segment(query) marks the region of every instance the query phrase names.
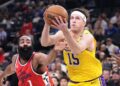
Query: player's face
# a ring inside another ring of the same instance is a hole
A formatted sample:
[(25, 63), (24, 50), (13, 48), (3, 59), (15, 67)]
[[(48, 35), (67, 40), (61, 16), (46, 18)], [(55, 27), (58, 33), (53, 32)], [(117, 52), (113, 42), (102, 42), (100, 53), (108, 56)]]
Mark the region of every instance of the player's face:
[(19, 41), (19, 46), (21, 47), (28, 46), (32, 46), (32, 42), (30, 38), (26, 37), (21, 37)]
[(18, 53), (19, 51), (20, 58), (23, 58), (21, 59), (28, 61), (26, 60), (30, 60), (29, 59), (32, 55), (33, 51), (31, 38), (26, 36), (22, 36), (19, 40)]
[(77, 31), (84, 27), (85, 25), (85, 23), (81, 17), (82, 16), (80, 16), (77, 14), (71, 14), (70, 19), (70, 26), (71, 30), (76, 31)]

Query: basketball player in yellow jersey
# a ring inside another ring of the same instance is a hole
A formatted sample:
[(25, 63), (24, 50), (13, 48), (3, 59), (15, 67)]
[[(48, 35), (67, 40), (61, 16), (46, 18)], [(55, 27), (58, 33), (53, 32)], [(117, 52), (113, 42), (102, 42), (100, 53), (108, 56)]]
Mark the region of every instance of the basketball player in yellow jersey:
[(87, 19), (85, 13), (85, 11), (80, 9), (75, 9), (71, 12), (70, 17), (70, 29), (68, 29), (68, 23), (66, 19), (63, 20), (61, 17), (55, 17), (56, 20), (52, 20), (52, 21), (59, 31), (54, 35), (49, 35), (50, 26), (45, 22), (45, 23), (42, 34), (41, 39), (41, 44), (44, 46), (55, 45), (58, 49), (59, 50), (63, 50), (64, 60), (65, 61), (68, 72), (68, 75), (70, 79), (68, 86), (106, 86), (104, 85), (103, 85), (101, 80), (102, 70), (102, 66), (99, 60), (95, 57), (96, 47), (96, 42), (92, 34), (87, 30), (85, 30), (85, 27)]

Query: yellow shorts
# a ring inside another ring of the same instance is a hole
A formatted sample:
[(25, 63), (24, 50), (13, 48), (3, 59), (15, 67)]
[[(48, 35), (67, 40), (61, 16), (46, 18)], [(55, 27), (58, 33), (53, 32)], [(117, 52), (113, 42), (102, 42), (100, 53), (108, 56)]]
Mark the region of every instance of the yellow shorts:
[(69, 82), (68, 85), (69, 86), (105, 86), (107, 85), (103, 85), (102, 80), (98, 78), (99, 79), (96, 79), (92, 81), (88, 82), (76, 83)]

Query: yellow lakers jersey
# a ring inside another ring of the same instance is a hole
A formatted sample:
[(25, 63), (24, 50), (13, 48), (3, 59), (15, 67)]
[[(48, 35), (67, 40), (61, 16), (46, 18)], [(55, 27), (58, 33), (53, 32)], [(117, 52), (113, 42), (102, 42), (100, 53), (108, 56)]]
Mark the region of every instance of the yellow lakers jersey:
[[(68, 75), (70, 79), (71, 80), (75, 81), (80, 82), (88, 81), (96, 78), (100, 76), (101, 76), (102, 72), (102, 67), (101, 63), (95, 56), (96, 49), (95, 49), (92, 51), (84, 50), (83, 52), (77, 55), (74, 55), (71, 51), (65, 50), (63, 51), (64, 59), (68, 72)], [(92, 34), (87, 30), (86, 31), (85, 29), (84, 34)], [(95, 45), (96, 47), (96, 43), (94, 43)]]

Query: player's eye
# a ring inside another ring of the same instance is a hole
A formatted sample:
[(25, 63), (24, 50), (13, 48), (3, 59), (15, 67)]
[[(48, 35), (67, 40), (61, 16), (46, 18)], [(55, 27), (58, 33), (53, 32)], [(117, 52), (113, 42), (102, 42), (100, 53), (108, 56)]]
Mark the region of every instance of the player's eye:
[(26, 42), (29, 44), (32, 42), (28, 41)]
[(76, 19), (80, 20), (80, 17), (77, 16)]
[(24, 40), (20, 40), (19, 42), (20, 44), (24, 43)]
[(75, 17), (71, 16), (70, 19), (73, 19)]
[(26, 41), (29, 45), (31, 42), (31, 41), (27, 39)]

